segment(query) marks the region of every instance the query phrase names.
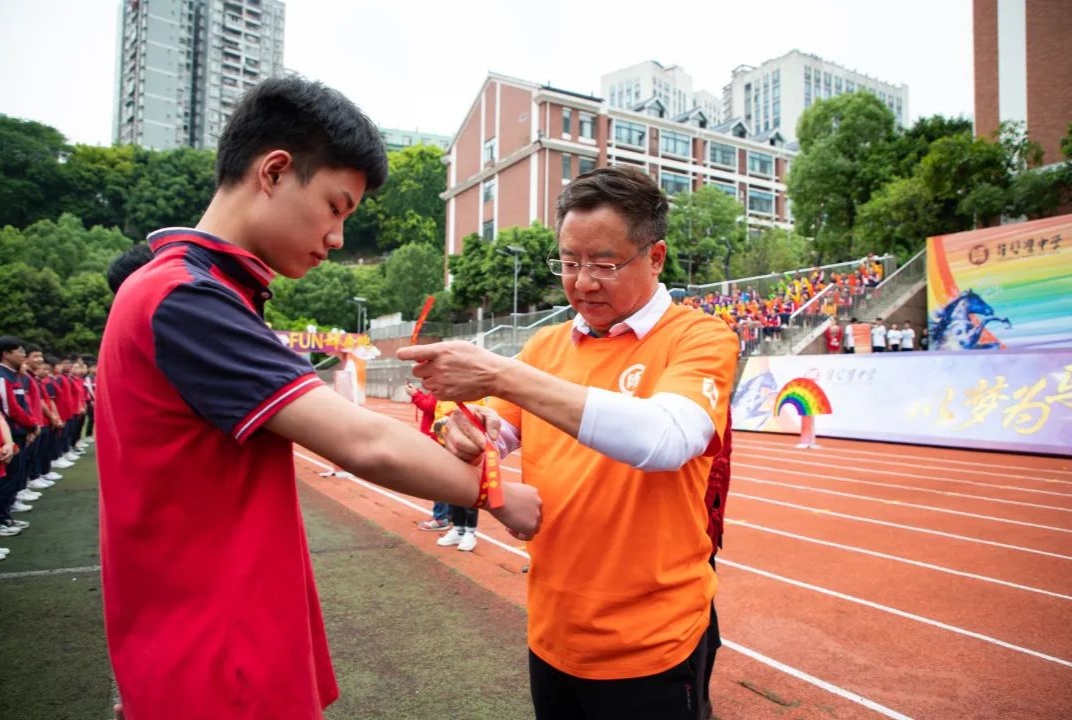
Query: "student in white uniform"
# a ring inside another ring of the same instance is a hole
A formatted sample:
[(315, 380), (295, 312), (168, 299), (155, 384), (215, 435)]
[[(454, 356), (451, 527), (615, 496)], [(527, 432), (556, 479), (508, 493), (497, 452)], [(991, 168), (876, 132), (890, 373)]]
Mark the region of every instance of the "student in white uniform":
[(886, 342), (887, 330), (883, 322), (882, 318), (877, 318), (871, 329), (872, 343), (872, 352), (886, 352)]
[(887, 333), (886, 339), (889, 352), (898, 352), (901, 348), (902, 332), (898, 328), (897, 323), (891, 323), (891, 327)]
[(901, 331), (901, 351), (909, 351), (914, 350), (915, 339), (916, 335), (914, 328), (911, 325), (910, 321), (905, 321), (903, 329)]

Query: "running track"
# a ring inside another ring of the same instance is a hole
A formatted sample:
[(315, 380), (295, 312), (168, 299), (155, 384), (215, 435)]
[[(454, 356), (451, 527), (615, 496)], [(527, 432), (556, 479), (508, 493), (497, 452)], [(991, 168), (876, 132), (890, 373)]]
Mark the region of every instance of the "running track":
[[(828, 440), (820, 450), (796, 451), (793, 438), (741, 433), (735, 436), (725, 546), (718, 559), (720, 587), (717, 603), (725, 645), (719, 656), (712, 687), (719, 718), (1070, 718), (1072, 708), (1072, 460)], [(415, 523), (429, 515), (427, 502), (399, 496), (350, 477), (319, 477), (328, 467), (318, 458), (299, 450), (296, 463), (302, 480), (513, 602), (525, 604), (524, 549), (487, 516), (482, 515), (481, 541), (472, 555), (434, 546), (437, 535), (416, 530)], [(413, 424), (411, 406), (370, 399), (371, 408)], [(505, 464), (519, 474), (518, 457)]]

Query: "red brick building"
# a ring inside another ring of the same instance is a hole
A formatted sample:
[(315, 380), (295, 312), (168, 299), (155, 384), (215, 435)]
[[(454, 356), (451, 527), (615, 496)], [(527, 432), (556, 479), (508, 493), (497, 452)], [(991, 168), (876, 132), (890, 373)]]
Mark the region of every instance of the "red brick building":
[(1008, 120), (1025, 122), (1031, 139), (1042, 145), (1045, 165), (1062, 160), (1059, 143), (1072, 119), (1072, 48), (1068, 45), (1072, 34), (1072, 2), (1068, 0), (973, 0), (975, 131), (978, 137), (991, 137), (1001, 122)]
[(596, 167), (629, 164), (647, 170), (670, 195), (711, 183), (737, 198), (747, 209), (749, 224), (791, 227), (792, 219), (786, 197), (785, 178), (795, 152), (785, 147), (778, 132), (746, 140), (747, 129), (738, 121), (714, 128), (699, 108), (671, 119), (655, 97), (631, 110), (611, 109), (601, 99), (491, 73), (485, 81), (445, 155), (448, 166), (445, 253), (460, 254), (464, 237), (475, 232), (489, 242), (501, 229), (540, 222), (553, 227), (555, 203), (564, 185), (580, 174)]

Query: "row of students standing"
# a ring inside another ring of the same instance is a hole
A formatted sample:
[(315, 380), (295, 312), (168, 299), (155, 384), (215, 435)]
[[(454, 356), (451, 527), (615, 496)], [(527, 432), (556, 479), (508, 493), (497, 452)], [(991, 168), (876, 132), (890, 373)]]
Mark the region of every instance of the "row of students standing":
[[(64, 477), (57, 470), (69, 468), (81, 458), (92, 439), (95, 390), (95, 364), (85, 362), (81, 357), (59, 358), (45, 355), (41, 347), (24, 343), (19, 337), (0, 336), (0, 449), (0, 538), (19, 535), (29, 528), (30, 522), (14, 516), (32, 511), (45, 492)], [(0, 547), (0, 560), (6, 558), (10, 551)]]

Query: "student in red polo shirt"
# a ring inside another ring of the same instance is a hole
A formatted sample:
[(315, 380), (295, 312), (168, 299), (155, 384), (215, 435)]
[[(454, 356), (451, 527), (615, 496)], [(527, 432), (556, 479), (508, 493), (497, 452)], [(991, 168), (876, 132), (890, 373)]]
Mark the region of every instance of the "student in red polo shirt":
[[(375, 125), (344, 96), (317, 83), (294, 77), (268, 79), (246, 93), (221, 136), (217, 157), (217, 191), (196, 229), (167, 228), (149, 236), (154, 259), (125, 279), (114, 301), (100, 348), (96, 447), (100, 474), (101, 556), (106, 633), (126, 720), (246, 719), (251, 720), (314, 720), (338, 695), (297, 496), (292, 441), (359, 476), (408, 494), (472, 507), (478, 498), (479, 472), (407, 425), (351, 403), (324, 386), (307, 361), (281, 344), (262, 318), (274, 271), (297, 279), (343, 245), (343, 225), (366, 191), (380, 187), (387, 177), (386, 153)], [(538, 530), (540, 501), (535, 487), (504, 482), (505, 506), (491, 512), (514, 532), (527, 537)]]

